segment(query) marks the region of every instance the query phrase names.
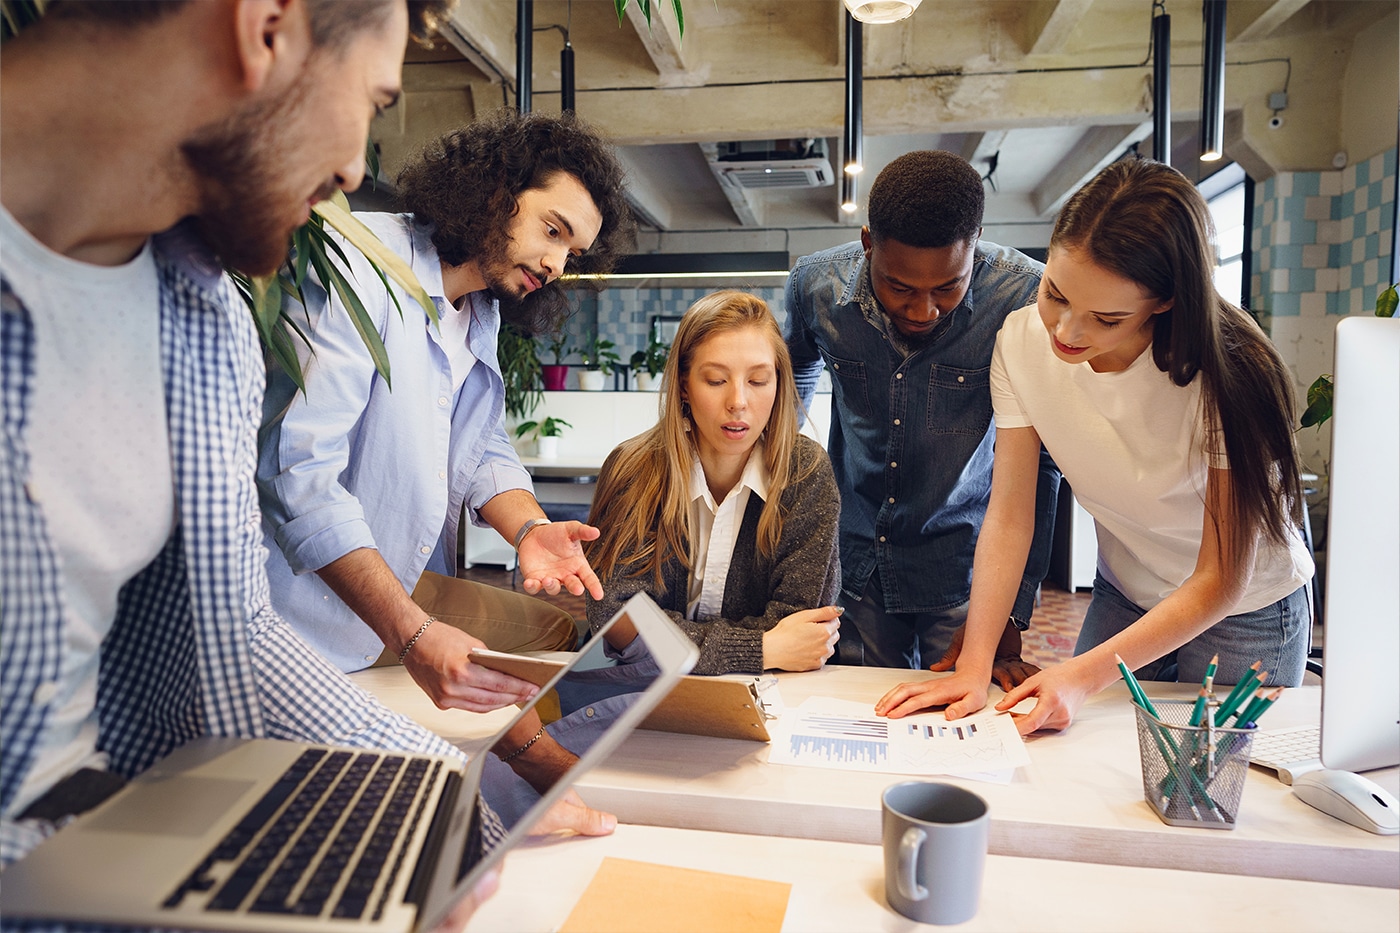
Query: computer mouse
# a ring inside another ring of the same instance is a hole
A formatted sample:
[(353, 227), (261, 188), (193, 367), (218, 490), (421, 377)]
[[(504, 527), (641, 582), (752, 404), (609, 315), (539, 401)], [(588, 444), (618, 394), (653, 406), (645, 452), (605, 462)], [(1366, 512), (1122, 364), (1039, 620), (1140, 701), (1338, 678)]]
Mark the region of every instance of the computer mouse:
[(1331, 816), (1373, 833), (1384, 835), (1400, 834), (1400, 800), (1369, 779), (1353, 772), (1331, 769), (1322, 769), (1299, 775), (1295, 778), (1292, 788), (1294, 795), (1307, 804)]

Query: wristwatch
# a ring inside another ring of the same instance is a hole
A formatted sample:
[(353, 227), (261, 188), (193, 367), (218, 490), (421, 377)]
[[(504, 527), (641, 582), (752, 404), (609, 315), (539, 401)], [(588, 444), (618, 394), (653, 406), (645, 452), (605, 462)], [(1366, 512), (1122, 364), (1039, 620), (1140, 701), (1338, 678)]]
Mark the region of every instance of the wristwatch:
[(1029, 621), (1020, 619), (1014, 615), (1011, 615), (1008, 620), (1018, 631), (1023, 632), (1029, 629)]

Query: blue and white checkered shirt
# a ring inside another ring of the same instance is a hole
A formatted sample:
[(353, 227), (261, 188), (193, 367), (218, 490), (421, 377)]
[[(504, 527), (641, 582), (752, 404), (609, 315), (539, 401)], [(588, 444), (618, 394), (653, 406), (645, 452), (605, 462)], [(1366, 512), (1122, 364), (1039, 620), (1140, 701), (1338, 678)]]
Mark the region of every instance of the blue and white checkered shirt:
[[(264, 368), (253, 322), (226, 276), (187, 224), (162, 234), (155, 242), (161, 289), (160, 332), (163, 375), (178, 520), (176, 530), (158, 557), (124, 586), (112, 630), (102, 647), (98, 690), (99, 744), (116, 772), (132, 777), (176, 747), (199, 735), (266, 737), (461, 756), (453, 746), (402, 716), (392, 713), (307, 646), (270, 607), (256, 480), (256, 434), (262, 411)], [(33, 404), (35, 337), (28, 311), (0, 279), (0, 744), (0, 808), (8, 808), (34, 761), (51, 710), (45, 702), (62, 664), (67, 614), (59, 566), (40, 502), (31, 492), (27, 432)], [(54, 830), (50, 823), (6, 820), (0, 826), (0, 867), (21, 856)], [(494, 814), (483, 807), (488, 839), (501, 836)]]

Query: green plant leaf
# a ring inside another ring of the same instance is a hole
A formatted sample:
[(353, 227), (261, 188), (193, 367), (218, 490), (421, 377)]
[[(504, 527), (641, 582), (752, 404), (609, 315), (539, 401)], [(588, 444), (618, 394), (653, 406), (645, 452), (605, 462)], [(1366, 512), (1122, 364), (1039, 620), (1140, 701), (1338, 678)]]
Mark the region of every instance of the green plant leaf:
[(366, 166), (366, 173), (369, 177), (372, 189), (377, 190), (377, 184), (380, 171), (380, 161), (379, 154), (371, 137), (367, 137), (365, 158)]
[(350, 211), (334, 200), (319, 202), (315, 207), (315, 212), (400, 286), (421, 305), (434, 323), (438, 323), (437, 310), (431, 298), (416, 277), (406, 261), (389, 249), (360, 221), (352, 215)]
[(1307, 395), (1308, 405), (1300, 419), (1300, 426), (1304, 428), (1323, 425), (1332, 416), (1333, 396), (1333, 382), (1329, 375), (1324, 374), (1316, 379), (1309, 388)]
[(672, 0), (672, 7), (677, 21), (678, 31), (678, 36), (683, 40), (685, 23), (681, 0)]
[(531, 420), (520, 423), (515, 429), (515, 437), (522, 438), (531, 432), (537, 430), (538, 424), (536, 421)]
[(359, 296), (343, 273), (323, 254), (312, 253), (311, 262), (322, 282), (334, 290), (350, 313), (354, 324), (371, 356), (377, 371), (391, 388), (390, 362), (384, 344)]
[(1377, 296), (1375, 315), (1379, 317), (1394, 317), (1397, 310), (1397, 305), (1400, 305), (1400, 298), (1397, 294), (1396, 285), (1392, 285)]

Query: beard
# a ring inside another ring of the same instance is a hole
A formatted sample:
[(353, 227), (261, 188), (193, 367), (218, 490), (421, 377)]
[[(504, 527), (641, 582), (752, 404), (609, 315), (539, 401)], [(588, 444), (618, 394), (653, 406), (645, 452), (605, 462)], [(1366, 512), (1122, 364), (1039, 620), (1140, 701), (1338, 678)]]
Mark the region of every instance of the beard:
[(299, 118), (305, 110), (310, 62), (299, 78), (277, 100), (251, 105), (216, 124), (201, 128), (181, 145), (181, 152), (198, 182), (201, 206), (194, 219), (204, 239), (226, 266), (251, 275), (273, 274), (287, 258), (291, 234), (302, 222), (303, 207), (309, 195), (319, 200), (332, 194), (336, 186), (329, 180), (316, 193), (287, 191), (284, 166), (297, 164), (302, 141), (296, 138)]
[[(507, 236), (491, 237), (483, 246), (479, 261), (486, 290), (498, 302), (502, 321), (512, 323), (532, 332), (539, 326), (537, 310), (542, 297), (557, 288), (554, 282), (528, 293), (517, 278), (521, 265), (512, 261), (509, 252), (512, 242)], [(544, 282), (544, 274), (532, 268), (531, 272), (539, 281)]]

